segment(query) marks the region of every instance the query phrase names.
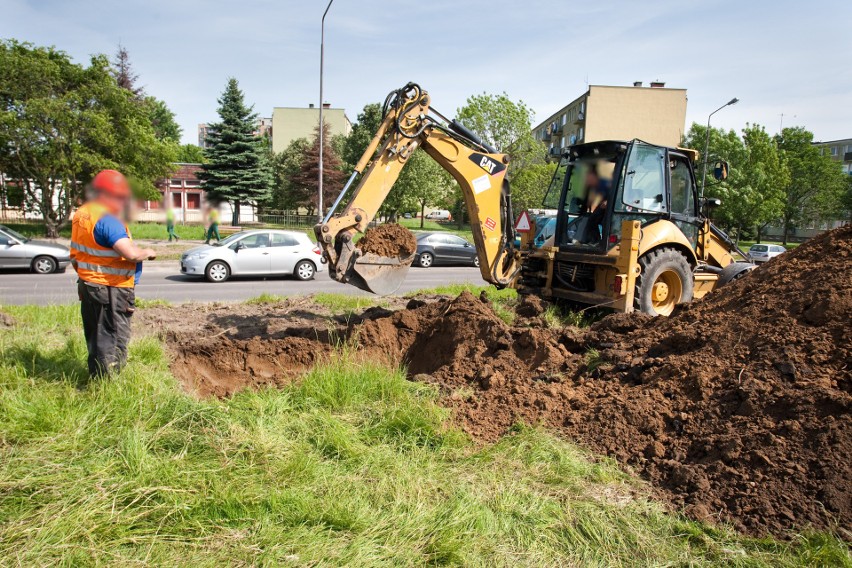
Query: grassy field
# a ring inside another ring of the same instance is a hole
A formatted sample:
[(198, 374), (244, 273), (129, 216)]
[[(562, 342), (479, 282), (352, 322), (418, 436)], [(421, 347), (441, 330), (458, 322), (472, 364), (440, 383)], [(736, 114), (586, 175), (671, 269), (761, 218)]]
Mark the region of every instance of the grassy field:
[(452, 223), (442, 224), (429, 220), (424, 220), (424, 227), (420, 229), (420, 219), (400, 219), (399, 223), (403, 226), (415, 232), (444, 232), (456, 235), (466, 239), (470, 242), (473, 242), (472, 232), (469, 225), (464, 225), (462, 229), (458, 229), (458, 223)]
[(539, 429), (521, 426), (495, 446), (477, 447), (454, 428), (429, 387), (407, 381), (401, 372), (361, 360), (351, 349), (342, 348), (335, 362), (314, 370), (290, 388), (241, 393), (228, 400), (196, 400), (184, 394), (169, 371), (162, 344), (152, 337), (133, 341), (129, 367), (113, 380), (85, 384), (85, 349), (75, 306), (5, 308), (18, 323), (0, 332), (0, 566), (104, 566), (157, 565), (202, 567), (227, 565), (392, 566), (433, 565), (484, 566), (752, 566), (851, 565), (845, 545), (824, 535), (801, 536), (789, 542), (744, 538), (724, 528), (711, 528), (668, 513), (647, 497), (645, 486), (606, 459), (597, 459)]

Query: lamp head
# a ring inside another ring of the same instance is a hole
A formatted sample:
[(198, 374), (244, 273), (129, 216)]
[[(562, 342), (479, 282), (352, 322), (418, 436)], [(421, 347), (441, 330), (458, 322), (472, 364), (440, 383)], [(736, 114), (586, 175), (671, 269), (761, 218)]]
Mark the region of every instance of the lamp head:
[(739, 99), (735, 97), (728, 102), (726, 106), (734, 105), (738, 103), (739, 101)]

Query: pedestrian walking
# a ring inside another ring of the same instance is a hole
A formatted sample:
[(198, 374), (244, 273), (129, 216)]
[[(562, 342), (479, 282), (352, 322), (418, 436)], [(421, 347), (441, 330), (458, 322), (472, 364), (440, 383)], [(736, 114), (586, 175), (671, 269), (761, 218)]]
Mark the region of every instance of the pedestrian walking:
[(219, 225), (219, 212), (217, 208), (214, 207), (209, 209), (208, 217), (209, 225), (207, 230), (205, 243), (209, 244), (214, 237), (218, 243), (221, 240), (218, 229)]
[(180, 237), (175, 233), (175, 213), (173, 208), (169, 207), (166, 211), (166, 221), (168, 237), (168, 242), (173, 242), (173, 238), (175, 242), (180, 241)]

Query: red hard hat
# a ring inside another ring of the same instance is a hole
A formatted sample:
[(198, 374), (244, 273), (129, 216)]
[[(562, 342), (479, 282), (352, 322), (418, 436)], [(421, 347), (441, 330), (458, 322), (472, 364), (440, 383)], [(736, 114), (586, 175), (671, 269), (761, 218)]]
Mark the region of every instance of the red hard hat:
[(108, 169), (100, 172), (93, 178), (92, 183), (93, 188), (118, 197), (129, 197), (131, 193), (130, 187), (124, 175), (117, 171)]

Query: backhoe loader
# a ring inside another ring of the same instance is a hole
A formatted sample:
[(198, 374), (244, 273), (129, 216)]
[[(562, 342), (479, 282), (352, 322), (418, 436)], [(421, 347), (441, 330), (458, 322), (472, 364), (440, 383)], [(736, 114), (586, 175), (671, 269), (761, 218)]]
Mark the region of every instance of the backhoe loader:
[[(448, 119), (430, 106), (430, 96), (415, 83), (389, 93), (383, 106), (383, 121), (328, 214), (314, 229), (333, 278), (381, 295), (394, 292), (404, 279), (415, 255), (392, 258), (364, 252), (355, 247), (355, 234), (366, 231), (413, 152), (420, 147), (461, 185), (483, 279), (499, 287), (514, 287), (521, 293), (629, 312), (636, 310), (655, 315), (669, 315), (677, 304), (688, 302), (746, 273), (753, 265), (735, 260), (734, 252), (746, 257), (723, 232), (711, 224), (705, 213), (714, 201), (699, 198), (693, 166), (697, 152), (653, 145), (638, 141), (605, 141), (572, 146), (563, 154), (545, 198), (544, 208), (557, 209), (556, 232), (542, 247), (530, 246), (535, 227), (521, 234), (520, 247), (515, 244), (511, 196), (506, 178), (508, 157), (488, 145), (458, 121)], [(362, 177), (345, 209), (336, 213), (359, 173)], [(717, 180), (727, 176), (727, 163), (718, 163), (714, 169)]]

